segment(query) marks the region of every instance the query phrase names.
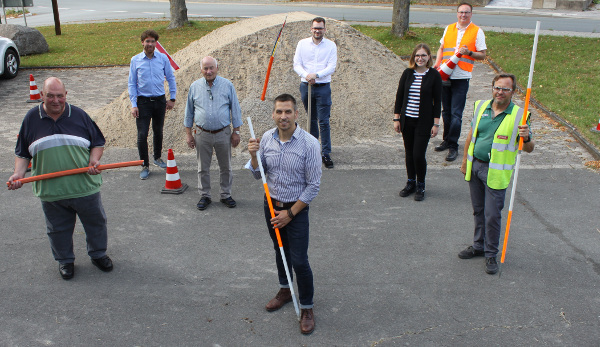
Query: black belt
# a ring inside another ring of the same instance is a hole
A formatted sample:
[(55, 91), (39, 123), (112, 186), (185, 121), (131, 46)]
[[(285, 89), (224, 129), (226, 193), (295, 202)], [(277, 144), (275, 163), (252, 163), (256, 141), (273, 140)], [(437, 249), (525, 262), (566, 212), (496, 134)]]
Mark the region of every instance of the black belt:
[[(330, 84), (328, 83), (315, 83), (310, 86), (315, 87), (320, 87), (325, 86)], [(301, 82), (304, 83), (308, 84), (308, 82)]]
[(219, 133), (220, 132), (229, 127), (230, 126), (227, 126), (223, 128), (216, 130), (208, 130), (201, 127), (197, 125), (198, 128), (203, 131), (206, 132), (213, 134)]
[(490, 163), (488, 161), (484, 161), (474, 157), (475, 160), (481, 163), (488, 164)]
[(138, 100), (154, 102), (155, 101), (161, 101), (165, 100), (165, 95), (162, 95), (158, 96), (153, 96), (149, 97), (143, 96), (138, 96), (137, 98)]
[[(289, 202), (287, 203), (281, 202), (275, 199), (271, 198), (271, 201), (274, 207), (282, 208), (284, 209), (288, 209), (292, 207), (295, 203), (296, 202)], [(266, 196), (265, 199), (266, 201)]]

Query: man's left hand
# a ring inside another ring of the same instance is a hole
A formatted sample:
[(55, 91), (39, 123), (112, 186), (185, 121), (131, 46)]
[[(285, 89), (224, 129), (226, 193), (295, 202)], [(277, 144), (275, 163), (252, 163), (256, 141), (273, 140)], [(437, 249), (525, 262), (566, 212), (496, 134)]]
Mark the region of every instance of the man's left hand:
[(238, 146), (240, 142), (240, 135), (234, 132), (231, 136), (231, 144), (234, 148)]
[(101, 173), (101, 170), (98, 170), (98, 168), (99, 162), (97, 161), (90, 160), (88, 172), (88, 174), (92, 175), (96, 175)]
[(168, 100), (166, 104), (166, 110), (170, 110), (174, 108), (174, 106), (175, 102), (170, 100)]
[(280, 229), (286, 226), (291, 220), (287, 212), (287, 210), (280, 210), (282, 211), (275, 210), (274, 212), (276, 216), (270, 220), (271, 224), (275, 227), (280, 228)]
[(525, 125), (519, 125), (518, 128), (519, 129), (518, 132), (520, 137), (523, 138), (524, 141), (527, 141), (529, 138), (529, 127), (526, 123)]

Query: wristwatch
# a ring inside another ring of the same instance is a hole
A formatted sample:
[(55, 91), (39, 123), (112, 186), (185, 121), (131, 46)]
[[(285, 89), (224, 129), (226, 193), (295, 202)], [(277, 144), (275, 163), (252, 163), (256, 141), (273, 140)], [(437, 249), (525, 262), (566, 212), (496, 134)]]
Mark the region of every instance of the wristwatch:
[(240, 135), (240, 131), (234, 131), (235, 134)]
[(170, 99), (171, 102), (175, 102), (177, 100), (175, 99)]

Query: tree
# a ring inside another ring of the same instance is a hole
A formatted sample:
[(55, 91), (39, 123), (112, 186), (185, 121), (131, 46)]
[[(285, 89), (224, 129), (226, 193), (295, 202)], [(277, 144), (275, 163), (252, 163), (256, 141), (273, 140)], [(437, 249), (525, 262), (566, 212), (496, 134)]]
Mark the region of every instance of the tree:
[(166, 29), (172, 29), (182, 27), (189, 24), (187, 13), (187, 8), (184, 0), (169, 0), (170, 4), (170, 12), (171, 20), (169, 25)]
[(409, 14), (410, 0), (394, 0), (392, 22), (392, 34), (402, 38), (408, 30), (409, 26)]

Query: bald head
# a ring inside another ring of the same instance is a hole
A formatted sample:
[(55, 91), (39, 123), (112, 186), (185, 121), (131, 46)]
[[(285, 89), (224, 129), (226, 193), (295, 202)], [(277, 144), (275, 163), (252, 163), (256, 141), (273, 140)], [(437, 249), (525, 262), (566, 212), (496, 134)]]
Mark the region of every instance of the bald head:
[(56, 120), (61, 116), (64, 111), (66, 102), (66, 98), (67, 92), (64, 83), (58, 78), (54, 77), (50, 77), (45, 80), (41, 94), (42, 98), (44, 111), (51, 117)]

